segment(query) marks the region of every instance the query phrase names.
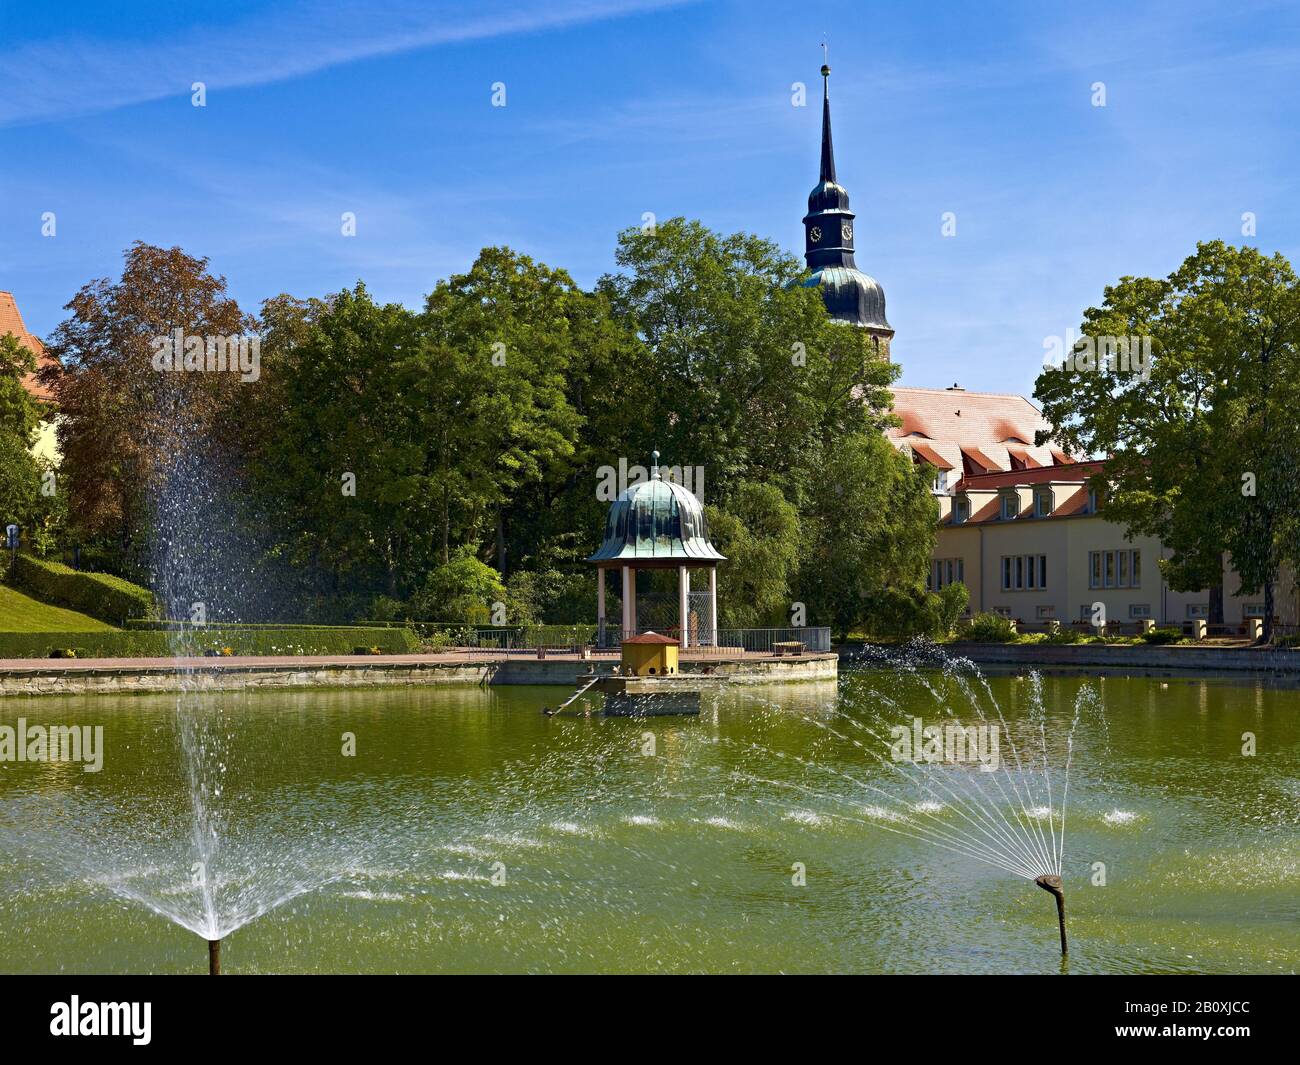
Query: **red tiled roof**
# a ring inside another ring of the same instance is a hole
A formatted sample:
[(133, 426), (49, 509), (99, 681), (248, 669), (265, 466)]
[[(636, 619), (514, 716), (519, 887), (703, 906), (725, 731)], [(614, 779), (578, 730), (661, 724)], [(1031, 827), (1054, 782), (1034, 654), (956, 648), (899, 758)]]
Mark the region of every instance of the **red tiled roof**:
[[(14, 334), (20, 342), (36, 355), (38, 366), (43, 367), (54, 363), (53, 358), (47, 355), (41, 341), (35, 335), (28, 333), (12, 293), (0, 290), (0, 338), (9, 333)], [(30, 394), (42, 400), (48, 400), (52, 398), (49, 390), (38, 382), (34, 375), (27, 375), (24, 379), (24, 384)]]
[(1038, 431), (1051, 429), (1040, 412), (1028, 399), (1017, 395), (966, 391), (962, 390), (897, 387), (893, 390), (894, 410), (902, 422), (901, 426), (888, 430), (891, 438), (919, 434), (934, 440), (955, 441), (963, 446), (978, 447), (988, 444), (1005, 444), (1012, 439), (1032, 446)]
[(937, 452), (934, 447), (922, 441), (914, 439), (910, 439), (905, 442), (913, 451), (931, 465), (939, 469), (953, 469), (954, 465)]
[(1001, 472), (968, 475), (959, 482), (957, 489), (991, 490), (1005, 487), (1053, 482), (1064, 483), (1083, 482), (1103, 469), (1104, 463), (1100, 461), (1081, 462)]

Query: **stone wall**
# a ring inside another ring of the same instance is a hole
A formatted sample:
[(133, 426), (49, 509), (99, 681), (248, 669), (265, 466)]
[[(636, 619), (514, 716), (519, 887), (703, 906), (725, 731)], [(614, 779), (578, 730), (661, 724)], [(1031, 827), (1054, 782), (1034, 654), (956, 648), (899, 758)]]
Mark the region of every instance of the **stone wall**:
[[(0, 669), (0, 696), (67, 695), (98, 693), (154, 693), (187, 690), (277, 689), (442, 684), (492, 684), (576, 686), (578, 676), (594, 664), (600, 673), (613, 672), (613, 661), (512, 659), (504, 661), (464, 662), (341, 663), (267, 666), (232, 663), (205, 666), (183, 675), (162, 666), (132, 666), (127, 662), (109, 667), (60, 667), (46, 663)], [(777, 683), (834, 678), (838, 657), (832, 654), (783, 659), (695, 660), (682, 663), (684, 672), (705, 666), (733, 681), (747, 683)]]

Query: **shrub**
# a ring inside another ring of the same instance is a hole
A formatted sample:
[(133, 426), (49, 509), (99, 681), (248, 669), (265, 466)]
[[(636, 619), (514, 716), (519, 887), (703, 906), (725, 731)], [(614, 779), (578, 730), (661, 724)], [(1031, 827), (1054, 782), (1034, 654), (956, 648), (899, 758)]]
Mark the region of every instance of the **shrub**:
[(472, 548), (462, 547), (456, 551), (448, 564), (438, 567), (429, 573), (424, 585), (411, 602), (412, 616), (424, 620), (448, 620), (487, 623), (490, 619), (490, 603), (506, 601), (506, 592), (499, 573), (476, 557)]
[(150, 590), (108, 574), (77, 571), (59, 562), (38, 559), (26, 554), (18, 554), (13, 571), (13, 580), (17, 587), (44, 602), (74, 610), (114, 625), (121, 625), (129, 618), (148, 618), (157, 616), (157, 606)]
[(974, 617), (964, 636), (970, 640), (980, 642), (1007, 642), (1015, 640), (1017, 636), (1016, 630), (1010, 619), (998, 614), (982, 613)]
[(1155, 628), (1142, 634), (1142, 638), (1146, 643), (1159, 645), (1179, 643), (1184, 637), (1182, 630), (1173, 626), (1163, 628)]
[(0, 633), (0, 658), (47, 658), (54, 649), (76, 648), (78, 657), (159, 657), (217, 655), (351, 655), (356, 647), (364, 646), (368, 651), (386, 654), (414, 653), (419, 644), (411, 630), (396, 628), (230, 625), (214, 625), (197, 629), (155, 622), (155, 627), (102, 632)]
[(954, 582), (944, 586), (938, 594), (937, 620), (939, 631), (934, 634), (938, 638), (945, 638), (952, 634), (961, 616), (966, 610), (969, 604), (969, 590), (963, 582)]
[(1070, 625), (1061, 625), (1053, 632), (1047, 634), (1045, 642), (1053, 644), (1076, 644), (1084, 641), (1086, 637), (1082, 632)]

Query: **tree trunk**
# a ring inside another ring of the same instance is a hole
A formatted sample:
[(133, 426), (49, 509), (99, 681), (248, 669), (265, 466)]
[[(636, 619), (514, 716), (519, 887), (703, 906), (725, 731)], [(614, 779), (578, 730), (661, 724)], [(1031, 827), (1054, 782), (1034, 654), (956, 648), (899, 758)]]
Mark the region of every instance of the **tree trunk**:
[(506, 575), (506, 546), (504, 520), (504, 514), (499, 511), (497, 516), (496, 527), (497, 555), (497, 568), (503, 579)]
[(449, 565), (450, 514), (450, 507), (448, 495), (444, 490), (443, 504), (442, 539), (442, 565)]
[(1274, 635), (1274, 621), (1275, 587), (1273, 579), (1269, 579), (1264, 582), (1264, 614), (1262, 632), (1262, 642), (1267, 645), (1272, 643)]
[(1208, 623), (1212, 625), (1224, 625), (1224, 592), (1223, 583), (1221, 579), (1209, 588)]

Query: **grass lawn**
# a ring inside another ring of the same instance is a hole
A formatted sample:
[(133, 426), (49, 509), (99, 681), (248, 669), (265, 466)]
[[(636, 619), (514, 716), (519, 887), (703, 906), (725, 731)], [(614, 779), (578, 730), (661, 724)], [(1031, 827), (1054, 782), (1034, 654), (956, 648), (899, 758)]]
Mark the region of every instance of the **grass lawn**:
[(5, 585), (0, 584), (0, 631), (11, 632), (69, 632), (112, 631), (114, 627), (78, 612), (45, 604)]

